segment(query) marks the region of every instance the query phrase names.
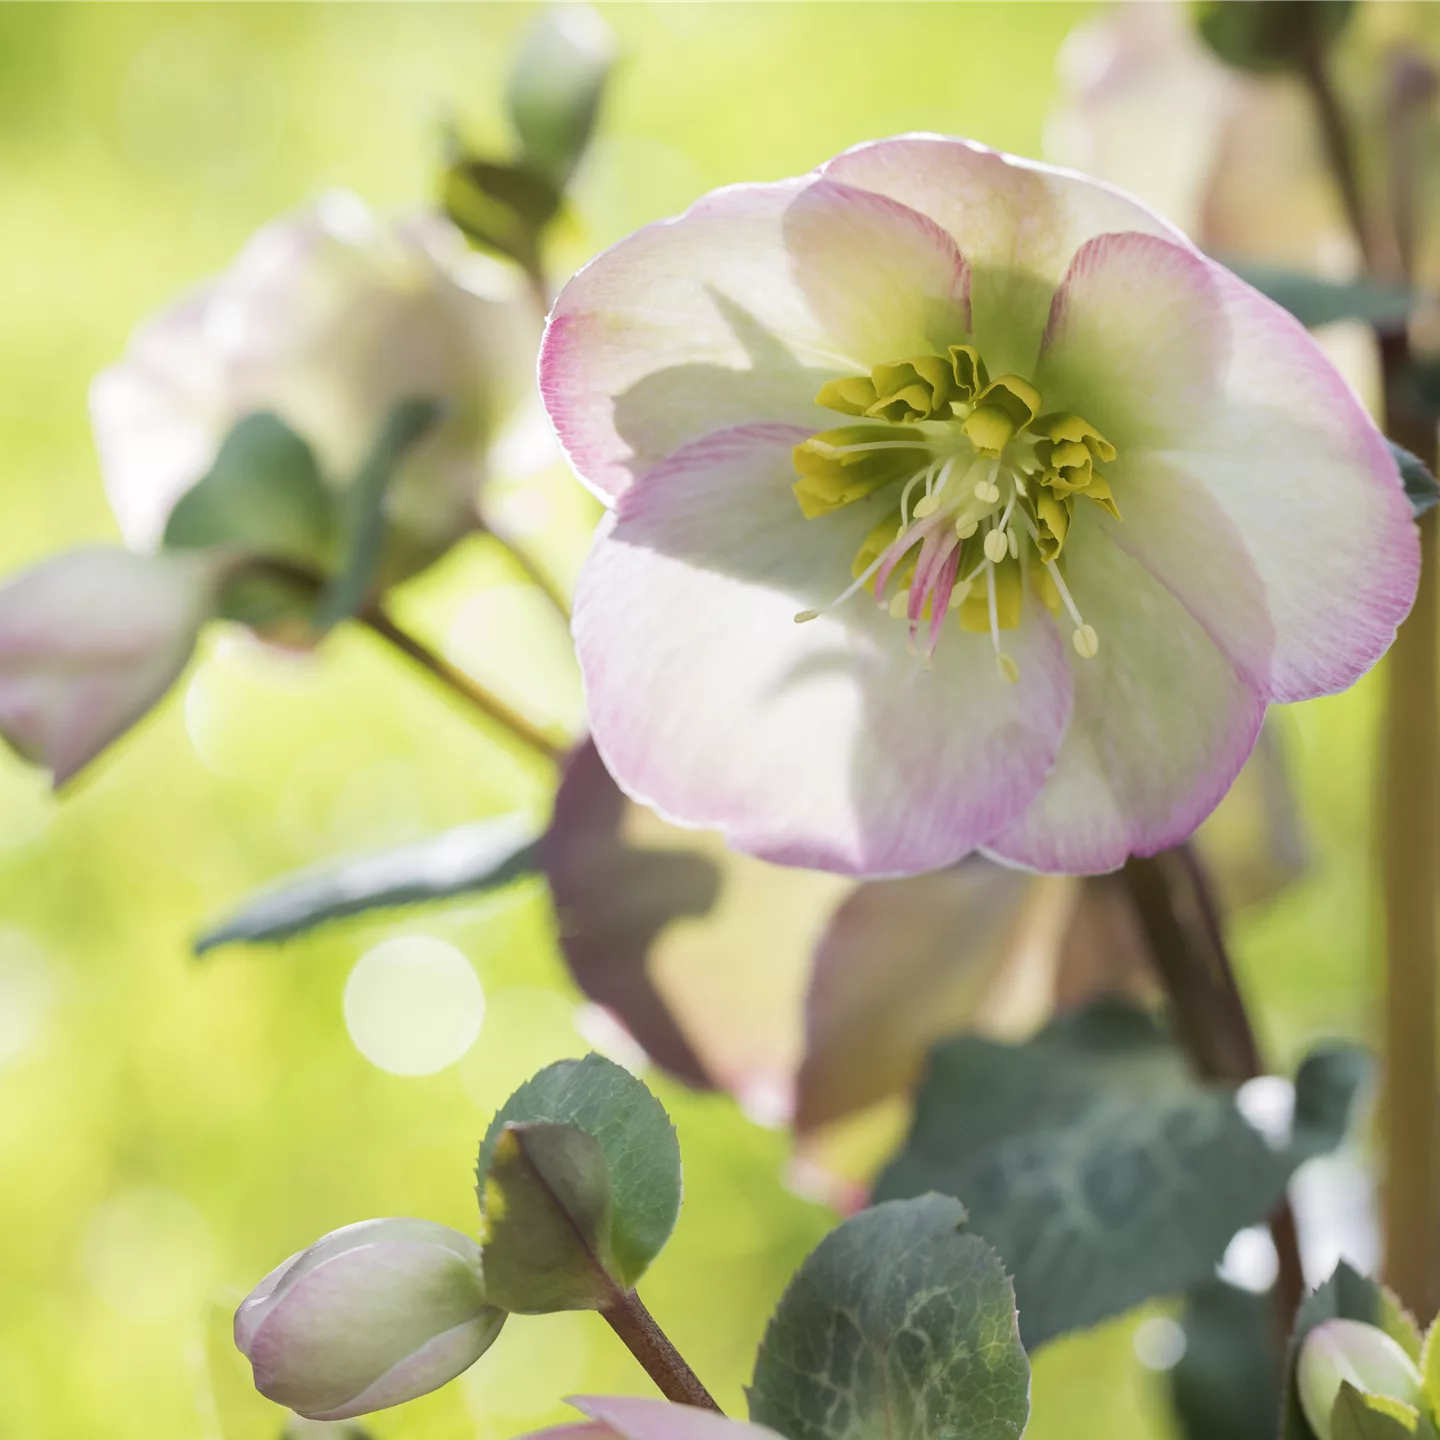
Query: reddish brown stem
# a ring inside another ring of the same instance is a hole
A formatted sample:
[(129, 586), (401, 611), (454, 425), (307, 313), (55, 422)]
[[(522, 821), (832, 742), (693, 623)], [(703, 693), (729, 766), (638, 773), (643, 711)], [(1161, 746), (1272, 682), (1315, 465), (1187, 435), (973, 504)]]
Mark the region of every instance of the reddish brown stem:
[[(1175, 1032), (1199, 1076), (1239, 1084), (1265, 1073), (1262, 1058), (1224, 940), (1220, 919), (1202, 866), (1189, 844), (1150, 857), (1129, 860), (1122, 874), (1146, 934), (1155, 969), (1168, 998)], [(1268, 1221), (1278, 1260), (1275, 1300), (1281, 1355), (1305, 1288), (1293, 1213), (1283, 1196)]]
[(646, 1371), (663, 1395), (671, 1401), (721, 1413), (719, 1406), (652, 1317), (635, 1291), (631, 1290), (621, 1295), (600, 1313)]

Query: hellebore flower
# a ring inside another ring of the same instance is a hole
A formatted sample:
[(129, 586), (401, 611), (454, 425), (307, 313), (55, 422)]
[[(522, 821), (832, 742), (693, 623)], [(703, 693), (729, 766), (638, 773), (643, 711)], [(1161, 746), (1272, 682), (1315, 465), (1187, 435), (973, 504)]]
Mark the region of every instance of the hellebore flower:
[(414, 451), (387, 492), (387, 584), (425, 566), (477, 524), (476, 503), (485, 472), (486, 446), (523, 390), (536, 327), (502, 269), (468, 251), (457, 230), (435, 217), (381, 223), (355, 195), (339, 191), (259, 229), (224, 275), (195, 289), (136, 331), (123, 358), (96, 377), (91, 394), (92, 417), (107, 494), (127, 544), (142, 551), (158, 546), (173, 506), (208, 471), (227, 433), (245, 414), (274, 411), (313, 448), (326, 483), (338, 487), (353, 478), (387, 413), (401, 400), (422, 396), (446, 404), (446, 419)]
[(467, 1369), (493, 1343), (505, 1319), (504, 1312), (486, 1303), (479, 1247), (468, 1237), (437, 1223), (416, 1219), (381, 1219), (352, 1224), (326, 1236), (270, 1273), (240, 1305), (233, 1324), (236, 1347), (251, 1361), (257, 1391), (312, 1420), (339, 1420), (396, 1405), (436, 1389)]
[(1303, 1414), (1318, 1440), (1332, 1440), (1332, 1412), (1344, 1383), (1365, 1394), (1382, 1396), (1414, 1409), (1422, 1404), (1422, 1380), (1415, 1363), (1389, 1334), (1374, 1325), (1342, 1318), (1325, 1321), (1310, 1331), (1301, 1346), (1296, 1375), (1297, 1392)]
[(577, 588), (575, 631), (596, 743), (623, 789), (682, 825), (719, 827), (733, 846), (773, 861), (872, 876), (940, 868), (974, 850), (1041, 871), (1102, 872), (1185, 839), (1223, 796), (1254, 744), (1266, 705), (1344, 689), (1379, 659), (1414, 598), (1419, 552), (1409, 507), (1384, 439), (1304, 329), (1139, 203), (1099, 183), (948, 137), (912, 136), (860, 146), (801, 179), (716, 191), (678, 219), (645, 228), (582, 269), (557, 300), (541, 351), (541, 391), (578, 474), (611, 505)]

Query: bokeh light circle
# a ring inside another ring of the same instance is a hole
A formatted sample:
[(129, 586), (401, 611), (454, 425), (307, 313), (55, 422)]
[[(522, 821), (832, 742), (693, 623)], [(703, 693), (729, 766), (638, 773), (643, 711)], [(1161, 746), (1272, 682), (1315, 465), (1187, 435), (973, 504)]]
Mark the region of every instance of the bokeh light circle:
[(356, 1047), (372, 1064), (395, 1075), (433, 1074), (460, 1059), (475, 1041), (484, 1020), (485, 998), (481, 984), (467, 958), (453, 946), (435, 937), (417, 935), (389, 939), (365, 953), (353, 968), (344, 991), (344, 1013), (348, 1031)]

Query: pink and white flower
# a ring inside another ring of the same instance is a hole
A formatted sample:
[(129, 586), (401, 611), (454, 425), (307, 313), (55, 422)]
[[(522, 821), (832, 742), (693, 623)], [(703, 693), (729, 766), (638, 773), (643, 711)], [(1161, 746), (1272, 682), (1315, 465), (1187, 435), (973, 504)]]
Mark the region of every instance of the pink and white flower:
[(781, 862), (871, 876), (937, 869), (976, 849), (1035, 870), (1099, 872), (1179, 842), (1215, 807), (1252, 749), (1266, 705), (1344, 689), (1382, 655), (1414, 597), (1419, 547), (1395, 465), (1377, 428), (1304, 329), (1136, 200), (1091, 179), (946, 137), (917, 135), (859, 146), (799, 180), (727, 188), (622, 242), (580, 271), (557, 300), (541, 351), (541, 393), (575, 470), (610, 507), (580, 581), (574, 626), (597, 744), (622, 787), (680, 824), (720, 828), (734, 847)]

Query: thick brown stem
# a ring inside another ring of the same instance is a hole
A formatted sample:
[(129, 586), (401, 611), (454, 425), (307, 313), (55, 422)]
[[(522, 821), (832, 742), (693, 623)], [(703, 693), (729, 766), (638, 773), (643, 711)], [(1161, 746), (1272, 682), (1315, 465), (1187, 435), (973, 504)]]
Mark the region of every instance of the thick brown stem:
[(502, 726), (531, 749), (557, 764), (566, 755), (566, 747), (550, 738), (524, 716), (487, 690), (394, 622), (382, 607), (372, 603), (357, 617), (370, 629), (423, 668), (465, 702)]
[(1301, 72), (1315, 110), (1328, 163), (1338, 188), (1347, 219), (1357, 241), (1367, 270), (1374, 274), (1380, 271), (1379, 256), (1367, 217), (1345, 116), (1331, 82), (1323, 42), (1317, 32), (1305, 56)]
[(652, 1317), (635, 1291), (630, 1290), (600, 1312), (668, 1400), (721, 1413), (718, 1405)]
[[(1421, 559), (1420, 583), (1413, 611), (1401, 626), (1386, 664), (1387, 695), (1381, 734), (1379, 865), (1386, 935), (1386, 970), (1383, 1028), (1385, 1087), (1380, 1119), (1386, 1168), (1382, 1206), (1386, 1241), (1386, 1280), (1418, 1318), (1428, 1320), (1440, 1306), (1440, 1090), (1437, 1086), (1437, 962), (1440, 958), (1440, 937), (1437, 933), (1436, 888), (1440, 870), (1440, 697), (1437, 693), (1437, 657), (1440, 653), (1440, 599), (1437, 595), (1437, 510), (1420, 517)], [(1435, 422), (1409, 388), (1405, 336), (1381, 338), (1389, 433), (1433, 468), (1437, 451)]]
[[(1204, 871), (1191, 847), (1185, 844), (1150, 858), (1133, 858), (1121, 872), (1144, 928), (1157, 972), (1169, 1002), (1175, 1032), (1200, 1076), (1240, 1084), (1265, 1072), (1261, 1055), (1224, 941), (1218, 913)], [(1305, 1287), (1293, 1215), (1287, 1199), (1282, 1198), (1268, 1222), (1277, 1253), (1276, 1320), (1281, 1340), (1281, 1355)]]

